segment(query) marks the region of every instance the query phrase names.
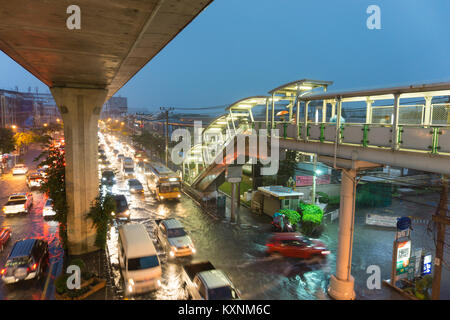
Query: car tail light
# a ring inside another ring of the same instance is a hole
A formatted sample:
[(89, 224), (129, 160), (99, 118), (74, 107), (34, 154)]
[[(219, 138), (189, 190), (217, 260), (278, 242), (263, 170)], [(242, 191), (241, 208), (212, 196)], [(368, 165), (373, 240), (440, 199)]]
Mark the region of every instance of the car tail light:
[(274, 247), (274, 244), (273, 243), (269, 243), (265, 245), (268, 247)]
[(32, 265), (31, 270), (34, 271), (37, 269), (38, 264), (36, 263)]
[(8, 268), (3, 268), (2, 270), (1, 268), (0, 274), (3, 275), (6, 273), (7, 269)]

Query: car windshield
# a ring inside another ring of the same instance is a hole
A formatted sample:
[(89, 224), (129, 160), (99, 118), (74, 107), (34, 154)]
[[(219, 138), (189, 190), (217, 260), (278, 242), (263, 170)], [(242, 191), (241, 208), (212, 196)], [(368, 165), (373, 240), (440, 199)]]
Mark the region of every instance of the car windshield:
[(103, 177), (109, 178), (110, 177), (114, 177), (114, 173), (111, 171), (107, 171), (103, 172)]
[(168, 229), (167, 234), (168, 238), (170, 238), (186, 236), (186, 233), (183, 228), (176, 228), (172, 229)]
[(136, 180), (129, 180), (129, 185), (135, 187), (140, 187), (142, 186), (140, 182)]
[(7, 261), (8, 262), (4, 265), (7, 267), (15, 267), (28, 264), (31, 262), (31, 258), (30, 258), (26, 256), (22, 256), (20, 257), (16, 257)]
[(210, 300), (230, 300), (234, 299), (232, 292), (232, 289), (228, 286), (224, 286), (226, 287), (220, 287), (208, 290), (208, 295)]
[(128, 259), (128, 270), (131, 271), (141, 270), (146, 269), (153, 268), (159, 266), (159, 262), (157, 256), (153, 255), (154, 256), (150, 256), (138, 258)]
[(12, 196), (11, 195), (10, 200), (26, 200), (26, 197), (24, 196)]
[(125, 172), (128, 172), (126, 173), (130, 172), (134, 172), (134, 169), (132, 168), (125, 168)]

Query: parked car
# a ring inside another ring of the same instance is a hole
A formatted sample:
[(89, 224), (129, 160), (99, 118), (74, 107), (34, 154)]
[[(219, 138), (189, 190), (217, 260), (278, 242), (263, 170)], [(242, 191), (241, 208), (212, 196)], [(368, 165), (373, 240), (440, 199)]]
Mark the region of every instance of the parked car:
[(0, 251), (3, 251), (6, 244), (9, 240), (12, 234), (11, 229), (12, 228), (6, 227), (2, 227), (0, 230)]
[(287, 257), (291, 257), (307, 259), (314, 257), (326, 257), (330, 252), (323, 243), (317, 240), (307, 238), (297, 233), (277, 233), (269, 239), (266, 245), (268, 253), (278, 253), (282, 255)]
[(23, 175), (27, 174), (28, 170), (28, 167), (23, 164), (17, 164), (13, 167), (12, 174), (15, 175)]
[(47, 175), (46, 172), (46, 168), (39, 168), (38, 170), (37, 168), (37, 173), (39, 173), (44, 179)]
[(15, 193), (17, 194), (12, 194), (9, 198), (7, 203), (4, 205), (3, 209), (3, 213), (6, 215), (10, 214), (25, 213), (29, 213), (33, 204), (33, 198), (32, 193)]
[(53, 207), (53, 200), (49, 198), (48, 198), (45, 203), (44, 207), (43, 208), (43, 217), (50, 217), (56, 215), (56, 213)]
[(18, 240), (14, 245), (3, 268), (1, 269), (0, 274), (5, 284), (10, 284), (25, 280), (35, 279), (40, 279), (48, 266), (49, 258), (48, 242), (38, 239), (31, 238), (33, 239)]
[(119, 263), (124, 283), (126, 296), (142, 293), (158, 289), (161, 285), (161, 279), (162, 271), (160, 261), (152, 241), (144, 225), (131, 223), (119, 226), (118, 251)]
[(157, 227), (157, 237), (163, 248), (168, 252), (170, 257), (172, 258), (176, 257), (191, 256), (197, 252), (192, 241), (185, 231), (182, 224), (175, 218), (170, 219), (156, 220)]
[(116, 204), (116, 209), (113, 213), (114, 217), (118, 219), (125, 219), (130, 220), (131, 216), (126, 197), (124, 195), (118, 194), (119, 195), (114, 195), (114, 197)]
[(35, 188), (39, 188), (41, 185), (43, 181), (43, 176), (38, 172), (33, 172), (29, 174), (28, 174), (26, 179), (27, 185), (29, 189)]
[(182, 277), (188, 292), (189, 298), (196, 300), (236, 300), (240, 299), (240, 292), (235, 288), (230, 279), (226, 276), (224, 272), (216, 269), (209, 261), (204, 262), (200, 262), (183, 266)]
[(103, 171), (102, 174), (101, 183), (107, 185), (113, 185), (117, 182), (116, 181), (115, 175), (113, 171), (107, 170), (108, 171)]
[(144, 193), (144, 189), (142, 185), (139, 180), (135, 179), (129, 179), (128, 182), (128, 187), (130, 192), (133, 193)]

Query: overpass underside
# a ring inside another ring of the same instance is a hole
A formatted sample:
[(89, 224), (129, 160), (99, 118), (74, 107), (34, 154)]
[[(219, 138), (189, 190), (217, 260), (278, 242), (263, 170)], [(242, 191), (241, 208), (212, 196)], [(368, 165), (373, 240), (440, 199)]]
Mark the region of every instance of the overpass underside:
[[(99, 249), (94, 244), (96, 230), (85, 216), (98, 193), (98, 121), (102, 106), (108, 98), (112, 96), (155, 56), (205, 8), (210, 4), (213, 0), (104, 0), (100, 1), (80, 0), (75, 3), (57, 0), (16, 0), (3, 2), (0, 11), (0, 49), (49, 87), (54, 97), (63, 119), (66, 147), (66, 185), (69, 210), (67, 222), (68, 248), (70, 254), (78, 255)], [(68, 28), (79, 18), (80, 28)], [(70, 9), (72, 4), (79, 7)]]

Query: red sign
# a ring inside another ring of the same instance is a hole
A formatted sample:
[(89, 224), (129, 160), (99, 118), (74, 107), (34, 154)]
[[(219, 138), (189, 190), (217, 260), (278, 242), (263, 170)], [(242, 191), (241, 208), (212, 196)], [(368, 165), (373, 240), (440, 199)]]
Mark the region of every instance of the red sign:
[[(297, 187), (304, 186), (308, 186), (313, 184), (313, 176), (296, 176), (296, 185)], [(329, 175), (322, 175), (316, 177), (316, 184), (330, 184), (331, 178), (331, 176)]]

